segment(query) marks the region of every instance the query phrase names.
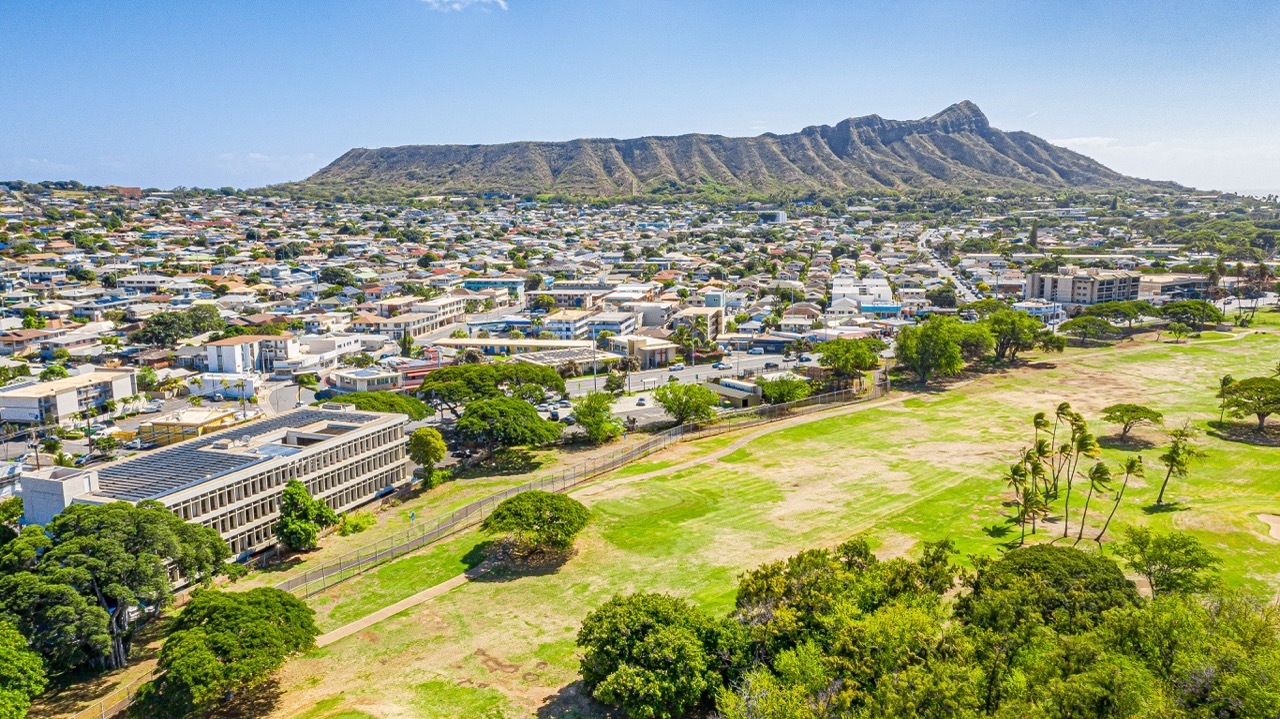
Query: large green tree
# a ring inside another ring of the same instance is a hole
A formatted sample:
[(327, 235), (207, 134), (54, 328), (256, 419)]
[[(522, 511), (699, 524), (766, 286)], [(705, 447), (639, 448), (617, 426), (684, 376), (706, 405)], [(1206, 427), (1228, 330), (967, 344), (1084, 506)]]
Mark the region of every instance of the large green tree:
[(542, 418), (532, 406), (522, 400), (504, 396), (470, 401), (456, 425), (459, 432), (466, 439), (483, 444), (491, 450), (501, 447), (532, 446), (550, 443), (559, 438), (563, 430), (563, 425)]
[(0, 621), (0, 716), (9, 719), (23, 719), (32, 699), (44, 691), (47, 682), (41, 657), (29, 648), (26, 638), (10, 623)]
[(440, 432), (432, 427), (422, 427), (415, 430), (410, 436), (407, 452), (411, 460), (429, 472), (433, 470), (436, 464), (443, 460), (447, 454), (447, 446)]
[(584, 431), (589, 441), (594, 444), (602, 444), (620, 436), (623, 426), (622, 421), (612, 413), (612, 395), (607, 392), (592, 392), (574, 401), (574, 415), (578, 424)]
[(338, 520), (336, 513), (322, 500), (313, 498), (303, 483), (296, 479), (290, 479), (281, 493), (280, 501), (279, 518), (272, 528), (276, 537), (293, 551), (303, 551), (313, 549), (317, 546), (320, 530), (336, 524)]
[(714, 414), (714, 409), (719, 401), (719, 396), (711, 390), (699, 384), (675, 383), (668, 383), (659, 387), (654, 393), (654, 400), (679, 424), (709, 420)]
[(586, 507), (576, 500), (565, 495), (536, 490), (530, 490), (503, 500), (481, 524), (482, 531), (506, 536), (515, 546), (528, 551), (565, 551), (571, 547), (575, 536), (586, 526), (590, 515)]
[(1270, 415), (1280, 413), (1280, 379), (1272, 377), (1252, 377), (1235, 382), (1223, 389), (1225, 409), (1234, 417), (1255, 416), (1257, 420), (1257, 430), (1262, 433), (1266, 428), (1266, 420)]
[(159, 667), (163, 672), (158, 679), (143, 686), (129, 716), (148, 719), (177, 719), (206, 711), (218, 704), (234, 701), (236, 695), (264, 682), (292, 655), (312, 648), (318, 633), (312, 609), (291, 594), (270, 588), (257, 588), (242, 592), (205, 591), (196, 595), (179, 614), (160, 652)]
[(198, 584), (225, 570), (228, 547), (215, 530), (182, 520), (158, 502), (144, 501), (135, 506), (124, 501), (102, 505), (72, 504), (43, 528), (29, 527), (0, 551), (4, 572), (0, 579), (0, 605), (53, 667), (68, 668), (91, 662), (111, 669), (125, 666), (137, 625), (162, 612), (172, 601), (171, 569)]
[(960, 322), (953, 317), (935, 316), (919, 325), (905, 327), (898, 333), (896, 355), (899, 361), (917, 375), (922, 384), (927, 384), (931, 378), (942, 376), (953, 376), (960, 373), (965, 365), (961, 347), (958, 340)]

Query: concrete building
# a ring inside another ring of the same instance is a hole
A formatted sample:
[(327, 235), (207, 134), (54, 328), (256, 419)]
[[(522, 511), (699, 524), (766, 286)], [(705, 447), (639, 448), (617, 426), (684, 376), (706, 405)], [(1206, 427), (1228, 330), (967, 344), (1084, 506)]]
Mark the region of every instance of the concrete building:
[(107, 370), (90, 368), (87, 372), (47, 382), (32, 382), (9, 387), (0, 392), (0, 421), (39, 424), (61, 424), (73, 421), (74, 414), (102, 407), (108, 400), (117, 402), (137, 393), (136, 379), (134, 370)]
[(215, 529), (240, 559), (276, 544), (271, 527), (278, 517), (279, 497), (287, 481), (299, 479), (312, 495), (342, 514), (410, 483), (411, 463), (406, 456), (406, 415), (361, 412), (344, 405), (326, 405), (320, 408), (305, 408), (220, 431), (92, 469), (54, 468), (24, 474), (20, 481), (27, 521), (43, 524), (72, 503), (93, 503), (159, 501), (181, 518)]
[(432, 314), (417, 312), (412, 312), (387, 318), (370, 315), (362, 315), (352, 322), (349, 328), (352, 332), (377, 334), (397, 341), (403, 336), (407, 335), (415, 339), (430, 332), (439, 326), (437, 322), (438, 318)]
[(1168, 273), (1154, 275), (1146, 274), (1142, 275), (1139, 286), (1139, 296), (1144, 299), (1159, 299), (1169, 301), (1192, 299), (1207, 299), (1211, 284), (1206, 275), (1194, 274)]
[(479, 292), (484, 290), (495, 289), (506, 291), (509, 295), (512, 303), (521, 308), (525, 303), (525, 287), (523, 278), (514, 276), (503, 275), (496, 277), (471, 277), (463, 280), (462, 287), (468, 291)]
[(359, 392), (388, 391), (399, 391), (403, 386), (403, 375), (399, 370), (389, 369), (374, 365), (369, 367), (361, 368), (338, 369), (329, 375), (335, 389), (340, 393)]
[(209, 372), (219, 373), (242, 374), (256, 372), (273, 372), (276, 362), (294, 360), (300, 355), (299, 342), (293, 335), (287, 333), (280, 335), (244, 335), (213, 341), (205, 345), (206, 355), (206, 366)]
[(199, 437), (235, 422), (237, 413), (234, 409), (206, 408), (191, 407), (179, 410), (142, 423), (138, 430), (138, 437), (142, 442), (164, 446), (185, 440)]
[(1082, 268), (1072, 265), (1065, 265), (1056, 273), (1028, 273), (1022, 299), (1039, 299), (1069, 305), (1090, 305), (1102, 302), (1136, 300), (1140, 292), (1141, 273), (1129, 270), (1113, 270), (1093, 268)]
[(580, 340), (589, 336), (589, 320), (595, 313), (585, 310), (560, 310), (544, 317), (544, 328), (558, 339), (565, 340)]

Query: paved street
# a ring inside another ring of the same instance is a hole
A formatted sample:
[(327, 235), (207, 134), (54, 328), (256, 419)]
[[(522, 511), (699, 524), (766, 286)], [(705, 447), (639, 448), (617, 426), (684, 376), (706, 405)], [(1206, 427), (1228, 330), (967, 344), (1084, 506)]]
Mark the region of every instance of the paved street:
[[(731, 370), (717, 370), (708, 365), (688, 366), (684, 370), (672, 371), (665, 369), (658, 369), (632, 373), (630, 377), (630, 390), (634, 392), (655, 388), (662, 383), (669, 382), (672, 376), (685, 383), (699, 382), (714, 377), (731, 377), (745, 370), (762, 368), (768, 362), (778, 363), (781, 369), (794, 368), (798, 363), (794, 360), (787, 362), (779, 354), (750, 355), (743, 351), (735, 351), (734, 355), (724, 359), (735, 367)], [(596, 379), (589, 375), (569, 380), (566, 383), (570, 395), (574, 397), (585, 395), (595, 387), (602, 390), (606, 375), (602, 373)]]

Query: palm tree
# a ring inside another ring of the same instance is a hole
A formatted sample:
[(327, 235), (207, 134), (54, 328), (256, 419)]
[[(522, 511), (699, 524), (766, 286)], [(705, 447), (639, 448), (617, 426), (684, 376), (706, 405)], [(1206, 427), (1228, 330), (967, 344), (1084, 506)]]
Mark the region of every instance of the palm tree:
[[(191, 383), (199, 390), (202, 389), (202, 385), (203, 383), (200, 377), (198, 375), (191, 378)], [(192, 401), (191, 403), (198, 406), (198, 403)], [(200, 393), (198, 390), (195, 394), (199, 395)]]
[(1073, 447), (1074, 452), (1066, 478), (1067, 485), (1064, 506), (1064, 528), (1063, 539), (1069, 535), (1069, 505), (1074, 478), (1079, 461), (1082, 456), (1094, 458), (1101, 454), (1101, 450), (1092, 434), (1082, 425), (1080, 431), (1076, 435)]
[(1024, 514), (1031, 519), (1032, 525), (1032, 535), (1036, 535), (1036, 522), (1038, 518), (1043, 518), (1048, 515), (1050, 507), (1048, 502), (1043, 494), (1028, 489), (1024, 490), (1023, 507)]
[[(1224, 421), (1225, 415), (1225, 400), (1231, 387), (1235, 382), (1233, 375), (1228, 374), (1221, 377), (1219, 381), (1219, 389), (1217, 395), (1220, 399), (1220, 424)], [(1280, 364), (1278, 362), (1276, 375), (1280, 377)]]
[(630, 377), (631, 373), (640, 369), (640, 363), (637, 357), (628, 355), (619, 360), (617, 365), (618, 369), (622, 371), (626, 378), (627, 382), (627, 390), (629, 394), (631, 390), (630, 385)]
[(1184, 479), (1189, 473), (1190, 464), (1195, 460), (1204, 457), (1205, 453), (1197, 448), (1192, 443), (1196, 432), (1188, 422), (1181, 427), (1168, 432), (1171, 440), (1171, 444), (1168, 450), (1160, 456), (1159, 461), (1166, 466), (1167, 471), (1157, 498), (1157, 505), (1163, 504), (1163, 496), (1170, 480), (1174, 475)]
[(1014, 491), (1015, 499), (1019, 508), (1018, 522), (1022, 527), (1022, 534), (1019, 545), (1025, 541), (1025, 516), (1023, 499), (1027, 483), (1027, 471), (1022, 463), (1010, 465), (1004, 477), (1007, 486)]
[[(1060, 423), (1072, 414), (1071, 405), (1067, 402), (1062, 402), (1057, 407), (1055, 413), (1055, 418), (1050, 439), (1050, 445), (1053, 446), (1056, 441), (1056, 434)], [(1057, 462), (1052, 463), (1054, 486), (1055, 494), (1057, 490), (1058, 478), (1060, 468)]]
[(1033, 417), (1033, 424), (1035, 432), (1035, 441), (1040, 442), (1039, 434), (1041, 430), (1049, 430), (1051, 425), (1048, 423), (1046, 412), (1037, 412)]
[(1145, 472), (1141, 456), (1129, 457), (1124, 466), (1125, 474), (1120, 490), (1116, 494), (1112, 508), (1101, 530), (1094, 539), (1099, 545), (1124, 495), (1131, 477), (1145, 477)]
[(1108, 484), (1111, 480), (1111, 472), (1104, 462), (1097, 462), (1090, 470), (1088, 475), (1089, 483), (1089, 489), (1083, 511), (1082, 518), (1075, 544), (1077, 544), (1082, 540), (1083, 532), (1087, 523), (1087, 514), (1091, 499), (1095, 491), (1100, 492), (1110, 491)]

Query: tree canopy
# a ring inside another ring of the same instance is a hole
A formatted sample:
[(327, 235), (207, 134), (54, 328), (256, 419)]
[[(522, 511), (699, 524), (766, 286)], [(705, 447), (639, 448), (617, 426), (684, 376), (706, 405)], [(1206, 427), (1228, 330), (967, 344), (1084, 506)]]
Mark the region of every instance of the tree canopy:
[(545, 392), (563, 395), (566, 387), (563, 378), (553, 368), (521, 362), (489, 364), (461, 364), (440, 368), (428, 374), (418, 390), (419, 396), (436, 405), (449, 410), (456, 417), (460, 416), (462, 406), (475, 400), (515, 395), (518, 389), (522, 392), (533, 386), (541, 387)]
[(741, 574), (735, 607), (722, 619), (678, 598), (643, 593), (613, 598), (585, 617), (578, 635), (583, 683), (595, 698), (637, 717), (669, 718), (713, 715), (725, 719), (959, 719), (1033, 717), (1037, 719), (1188, 719), (1273, 717), (1280, 711), (1280, 623), (1267, 602), (1237, 592), (1162, 592), (1145, 600), (1110, 557), (1063, 546), (1041, 545), (1010, 550), (997, 559), (978, 558), (973, 572), (962, 572), (950, 562), (956, 550), (947, 542), (924, 544), (915, 559), (878, 560), (861, 537), (836, 548), (807, 551)]
[(269, 588), (257, 588), (241, 592), (202, 591), (183, 608), (161, 650), (158, 667), (164, 672), (158, 679), (144, 686), (130, 712), (130, 716), (149, 719), (177, 719), (201, 712), (265, 681), (292, 655), (313, 648), (318, 632), (313, 610), (301, 600), (286, 592)]
[(26, 638), (11, 623), (0, 621), (0, 717), (19, 719), (25, 716), (32, 699), (44, 691), (46, 680), (41, 656), (29, 648)]
[(574, 415), (578, 424), (584, 431), (589, 441), (594, 444), (602, 444), (619, 436), (622, 431), (623, 422), (612, 413), (612, 395), (607, 392), (591, 392), (574, 402)]
[(1265, 430), (1266, 419), (1273, 414), (1280, 413), (1280, 379), (1269, 377), (1255, 377), (1241, 380), (1233, 383), (1224, 390), (1225, 408), (1235, 417), (1255, 416), (1257, 420), (1257, 429), (1260, 433)]
[(411, 460), (420, 466), (430, 471), (438, 463), (444, 459), (447, 454), (447, 446), (439, 431), (430, 427), (421, 427), (413, 432), (410, 436), (407, 452)]
[(1127, 403), (1121, 403), (1105, 407), (1102, 412), (1102, 419), (1108, 423), (1121, 425), (1121, 437), (1127, 437), (1128, 433), (1136, 426), (1140, 424), (1159, 425), (1163, 423), (1163, 413), (1142, 405)]
[(313, 549), (317, 546), (320, 530), (336, 524), (338, 520), (336, 513), (323, 501), (312, 497), (304, 484), (296, 479), (291, 479), (286, 484), (280, 498), (279, 518), (272, 528), (275, 536), (291, 549), (297, 551)]
[(172, 602), (170, 566), (197, 584), (224, 570), (229, 548), (214, 529), (184, 521), (158, 502), (144, 501), (134, 505), (122, 501), (103, 505), (72, 504), (44, 527), (27, 526), (17, 538), (0, 547), (0, 618), (13, 621), (51, 668), (59, 671), (94, 664), (111, 669), (125, 666), (136, 625), (161, 611)]
[(405, 414), (412, 420), (421, 420), (435, 412), (425, 403), (415, 397), (393, 392), (382, 391), (356, 392), (344, 394), (324, 401), (328, 403), (350, 404), (361, 410), (373, 412), (396, 413)]
[(564, 551), (571, 547), (574, 537), (586, 526), (590, 515), (586, 507), (576, 500), (565, 495), (536, 490), (530, 490), (505, 499), (482, 523), (481, 529), (488, 533), (505, 535), (521, 548), (533, 551)]
[(654, 393), (655, 401), (679, 424), (707, 420), (714, 416), (714, 409), (719, 401), (719, 396), (711, 390), (698, 384), (668, 383), (657, 388)]
[(180, 340), (208, 332), (220, 332), (227, 326), (214, 305), (200, 304), (181, 312), (164, 312), (154, 315), (146, 320), (143, 327), (130, 335), (129, 340), (135, 343), (150, 344), (162, 347), (172, 347)]
[(504, 396), (471, 401), (456, 424), (460, 434), (466, 438), (484, 444), (490, 448), (537, 445), (549, 443), (559, 438), (563, 430), (563, 425), (542, 418), (533, 407), (525, 401)]
[(761, 389), (763, 397), (769, 403), (778, 404), (796, 401), (806, 398), (812, 393), (812, 385), (804, 379), (796, 376), (784, 376), (773, 380), (758, 379), (756, 383)]

